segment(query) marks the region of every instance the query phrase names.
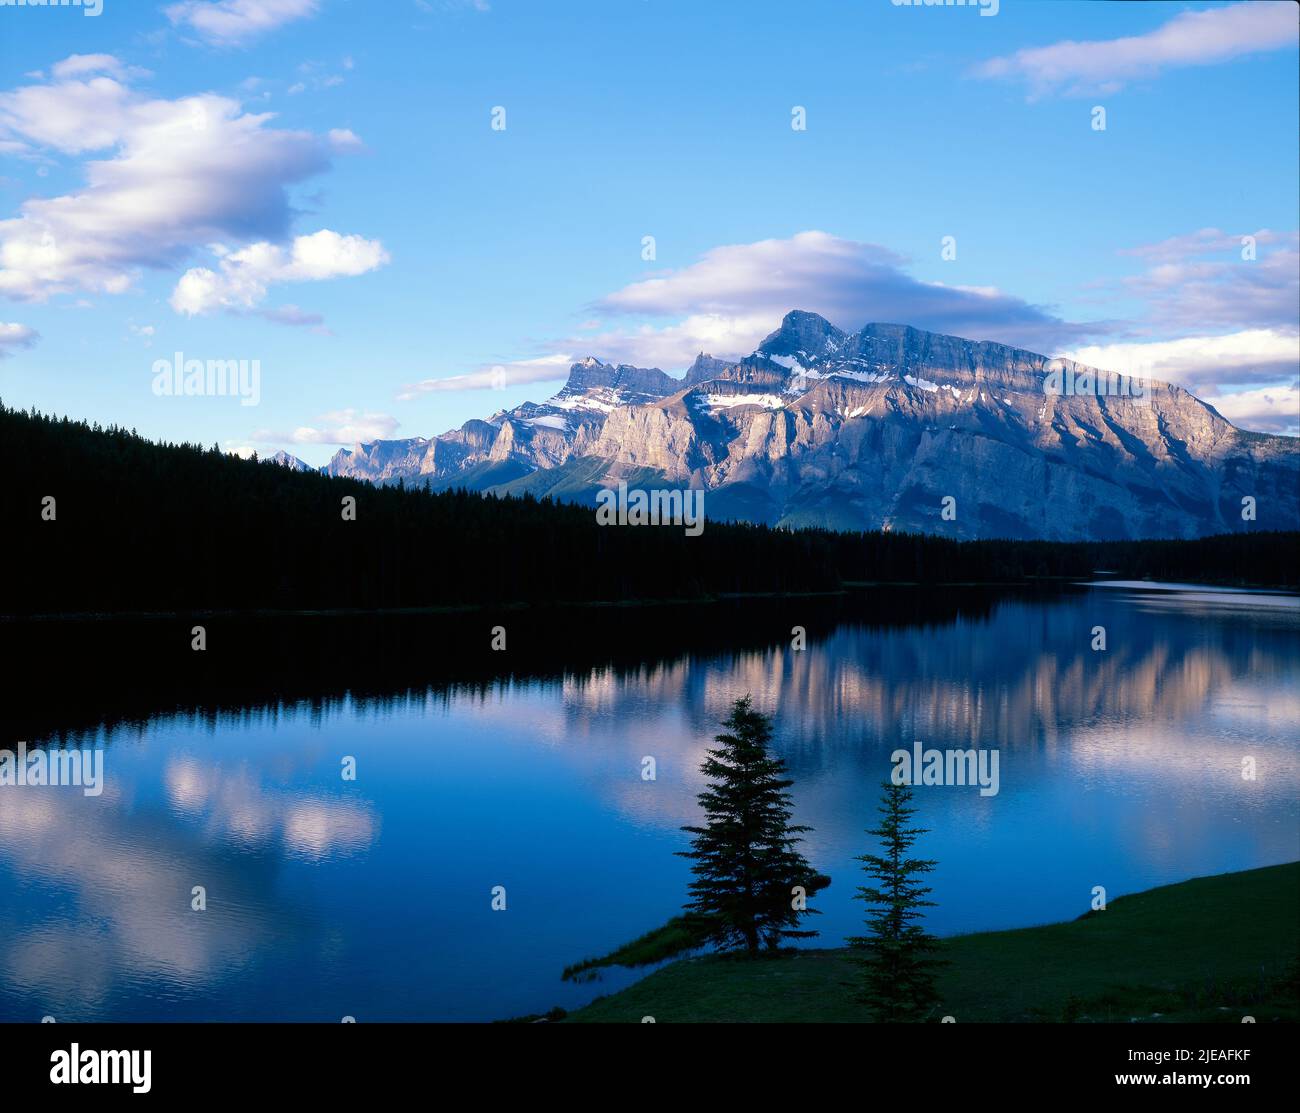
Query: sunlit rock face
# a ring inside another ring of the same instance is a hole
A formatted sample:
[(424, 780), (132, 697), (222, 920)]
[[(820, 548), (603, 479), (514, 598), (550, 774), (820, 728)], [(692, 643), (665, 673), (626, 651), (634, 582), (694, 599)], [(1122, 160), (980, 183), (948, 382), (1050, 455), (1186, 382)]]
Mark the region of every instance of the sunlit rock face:
[(514, 493), (529, 490), (584, 502), (638, 468), (660, 473), (665, 484), (706, 488), (708, 517), (848, 529), (920, 531), (962, 538), (1014, 537), (1071, 540), (1197, 536), (1255, 528), (1292, 528), (1300, 512), (1300, 452), (1294, 439), (1240, 431), (1209, 406), (1177, 386), (1096, 369), (995, 343), (972, 341), (893, 324), (871, 324), (849, 335), (816, 314), (794, 311), (749, 357), (731, 362), (700, 354), (682, 380), (659, 371), (586, 359), (573, 365), (566, 387), (544, 404), (528, 403), (434, 438), (375, 442), (340, 451), (324, 470), (382, 483), (403, 480)]

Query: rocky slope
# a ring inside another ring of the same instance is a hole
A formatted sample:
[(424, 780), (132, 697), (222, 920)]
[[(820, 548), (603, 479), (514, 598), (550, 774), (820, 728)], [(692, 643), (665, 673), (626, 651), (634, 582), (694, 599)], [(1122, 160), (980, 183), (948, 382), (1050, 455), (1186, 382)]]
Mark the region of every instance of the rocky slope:
[[(784, 524), (937, 532), (959, 537), (1035, 537), (1061, 539), (1188, 537), (1249, 528), (1295, 529), (1300, 521), (1300, 446), (1292, 439), (1240, 431), (1190, 393), (1170, 384), (1133, 380), (995, 343), (971, 341), (891, 324), (871, 324), (849, 335), (815, 314), (795, 311), (749, 357), (732, 363), (701, 354), (681, 380), (654, 369), (609, 365), (590, 358), (573, 365), (566, 387), (544, 404), (528, 403), (437, 437), (359, 445), (338, 453), (324, 471), (385, 482), (418, 480), (434, 486), (537, 493), (584, 501), (621, 479), (705, 488), (707, 516)], [(1256, 521), (1242, 520), (1242, 498), (1255, 498)]]

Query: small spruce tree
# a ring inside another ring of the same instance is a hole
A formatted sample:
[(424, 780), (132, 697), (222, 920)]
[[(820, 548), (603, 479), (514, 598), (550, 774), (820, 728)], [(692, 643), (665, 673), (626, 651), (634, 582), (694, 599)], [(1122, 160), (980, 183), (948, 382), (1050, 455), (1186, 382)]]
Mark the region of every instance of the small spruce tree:
[(848, 939), (850, 946), (863, 952), (859, 960), (866, 976), (862, 999), (872, 1006), (878, 1020), (892, 1022), (923, 1020), (939, 999), (934, 983), (935, 970), (946, 963), (934, 957), (939, 942), (921, 927), (922, 909), (935, 903), (924, 898), (932, 891), (918, 879), (932, 870), (936, 862), (907, 857), (910, 848), (925, 829), (908, 826), (914, 812), (911, 786), (886, 782), (879, 811), (883, 818), (877, 827), (866, 832), (881, 840), (884, 855), (864, 855), (857, 858), (878, 885), (859, 887), (856, 897), (868, 903), (867, 924), (871, 934)]
[(830, 878), (817, 874), (795, 846), (809, 827), (791, 824), (791, 798), (784, 763), (767, 752), (772, 732), (771, 719), (752, 708), (749, 696), (737, 700), (724, 724), (725, 732), (716, 736), (718, 748), (709, 750), (700, 768), (711, 783), (697, 798), (707, 817), (705, 826), (687, 826), (682, 829), (694, 835), (691, 851), (678, 853), (694, 860), (687, 913), (701, 918), (707, 940), (724, 949), (744, 947), (752, 957), (763, 947), (774, 950), (783, 939), (816, 936), (816, 931), (799, 929), (802, 918), (816, 911), (807, 908), (796, 887), (802, 887), (803, 898), (827, 886)]

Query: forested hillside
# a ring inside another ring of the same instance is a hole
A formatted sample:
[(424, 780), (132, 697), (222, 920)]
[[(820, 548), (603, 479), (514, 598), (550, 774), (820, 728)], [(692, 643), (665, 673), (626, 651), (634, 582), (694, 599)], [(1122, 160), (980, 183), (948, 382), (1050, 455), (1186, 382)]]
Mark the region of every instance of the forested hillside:
[[(1299, 534), (1265, 533), (1171, 542), (1082, 543), (959, 541), (934, 536), (799, 530), (711, 522), (698, 538), (672, 526), (600, 526), (590, 510), (527, 497), (496, 499), (461, 491), (427, 492), (301, 472), (192, 445), (152, 443), (130, 431), (0, 408), (0, 518), (6, 523), (0, 614), (194, 610), (368, 608), (699, 597), (718, 593), (823, 591), (862, 581), (1005, 582), (1036, 576), (1084, 576), (1099, 568), (1125, 575), (1186, 580), (1296, 584)], [(344, 517), (346, 499), (355, 499), (355, 521)]]

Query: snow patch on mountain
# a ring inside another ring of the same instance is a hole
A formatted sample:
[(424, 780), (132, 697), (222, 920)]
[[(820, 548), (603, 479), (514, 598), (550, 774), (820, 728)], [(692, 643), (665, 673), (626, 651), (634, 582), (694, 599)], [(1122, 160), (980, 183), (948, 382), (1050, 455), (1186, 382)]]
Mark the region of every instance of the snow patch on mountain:
[(704, 404), (710, 408), (733, 408), (739, 406), (754, 405), (769, 409), (781, 409), (786, 404), (785, 399), (773, 394), (753, 394), (731, 395), (710, 394), (704, 396)]

